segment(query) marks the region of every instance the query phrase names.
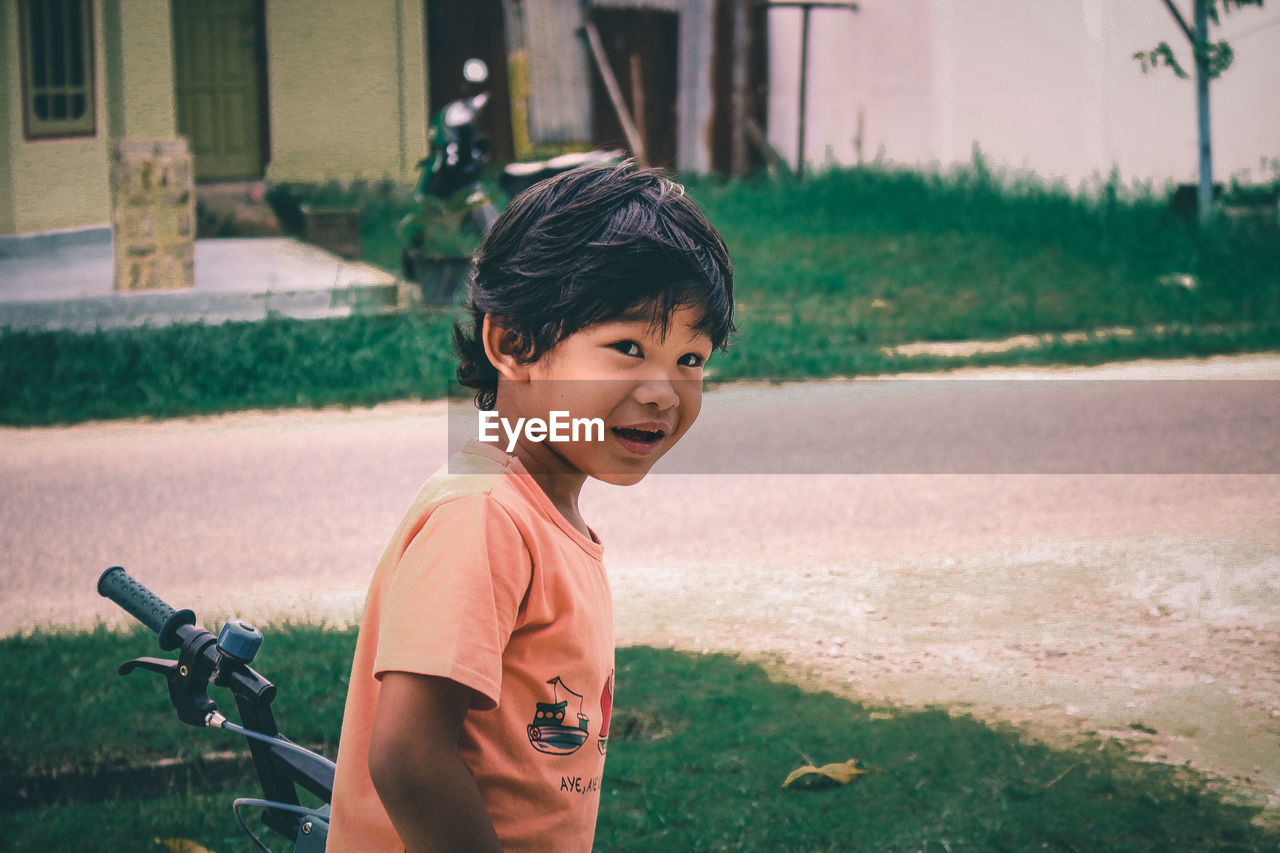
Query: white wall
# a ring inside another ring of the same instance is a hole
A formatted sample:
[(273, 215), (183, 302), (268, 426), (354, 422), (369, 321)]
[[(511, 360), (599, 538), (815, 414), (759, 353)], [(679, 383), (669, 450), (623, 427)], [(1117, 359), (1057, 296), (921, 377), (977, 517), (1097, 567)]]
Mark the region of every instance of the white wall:
[[(974, 143), (995, 163), (1077, 183), (1118, 166), (1123, 179), (1194, 180), (1197, 166), (1194, 85), (1163, 68), (1144, 76), (1131, 54), (1167, 39), (1188, 68), (1191, 64), (1184, 38), (1160, 0), (861, 0), (860, 12), (816, 8), (811, 15), (806, 161), (812, 165), (857, 163), (856, 137), (861, 113), (864, 161), (878, 156), (903, 165), (969, 161)], [(1248, 168), (1256, 178), (1270, 176), (1259, 160), (1280, 155), (1280, 11), (1269, 6), (1228, 15), (1213, 37), (1229, 39), (1236, 51), (1236, 63), (1211, 89), (1215, 177), (1220, 180)], [(801, 12), (791, 8), (770, 11), (770, 140), (794, 164), (796, 155)]]

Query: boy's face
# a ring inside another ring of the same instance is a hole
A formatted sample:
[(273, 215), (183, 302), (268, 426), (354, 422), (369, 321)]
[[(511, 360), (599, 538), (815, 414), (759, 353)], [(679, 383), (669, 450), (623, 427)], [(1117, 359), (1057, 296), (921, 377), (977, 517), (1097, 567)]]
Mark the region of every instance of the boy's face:
[(529, 380), (511, 389), (517, 416), (548, 418), (553, 411), (567, 411), (570, 418), (599, 418), (604, 422), (603, 441), (593, 431), (581, 430), (578, 441), (538, 443), (536, 447), (521, 439), (522, 446), (553, 469), (559, 467), (617, 485), (630, 485), (642, 479), (662, 455), (675, 445), (697, 418), (701, 407), (703, 366), (712, 353), (712, 341), (692, 328), (700, 316), (694, 308), (681, 308), (672, 313), (665, 336), (646, 314), (587, 327), (572, 334), (527, 367)]

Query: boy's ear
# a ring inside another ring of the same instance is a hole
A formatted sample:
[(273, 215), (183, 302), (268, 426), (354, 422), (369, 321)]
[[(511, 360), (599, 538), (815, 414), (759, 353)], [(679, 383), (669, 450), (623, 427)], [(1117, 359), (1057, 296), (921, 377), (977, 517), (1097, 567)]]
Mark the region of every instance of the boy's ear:
[(491, 314), (485, 314), (481, 334), (486, 356), (502, 378), (518, 382), (527, 381), (529, 376), (528, 365), (519, 357), (518, 334), (505, 326), (500, 318), (496, 318)]

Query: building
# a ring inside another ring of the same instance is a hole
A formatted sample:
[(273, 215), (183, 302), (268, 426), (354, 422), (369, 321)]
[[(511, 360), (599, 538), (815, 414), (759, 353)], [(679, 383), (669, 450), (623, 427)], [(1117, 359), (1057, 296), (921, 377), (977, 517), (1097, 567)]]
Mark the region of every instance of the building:
[(600, 37), (603, 55), (655, 163), (695, 170), (743, 171), (759, 159), (735, 131), (748, 116), (760, 126), (765, 121), (765, 15), (749, 0), (600, 0), (585, 11), (580, 0), (136, 0), (0, 0), (0, 237), (84, 229), (104, 231), (110, 221), (109, 166), (117, 142), (187, 139), (195, 156), (196, 183), (240, 181), (414, 180), (416, 163), (426, 154), (429, 112), (458, 95), (462, 60), (477, 55), (490, 64), (489, 134), (498, 161), (569, 146), (628, 144), (585, 32), (588, 22)]
[(259, 180), (288, 181), (392, 177), (409, 181), (426, 148), (424, 5), (415, 0), (0, 0), (0, 236), (106, 227), (110, 220), (109, 167), (113, 145), (122, 140), (168, 140), (186, 136), (195, 155), (196, 181)]
[[(1162, 0), (860, 0), (858, 11), (814, 8), (811, 14), (804, 160), (811, 165), (864, 163), (880, 157), (903, 165), (969, 162), (976, 144), (990, 162), (1077, 184), (1117, 168), (1123, 180), (1195, 181), (1198, 161), (1194, 84), (1162, 68), (1145, 75), (1132, 55), (1166, 40), (1190, 69), (1189, 46)], [(1248, 170), (1247, 180), (1280, 178), (1280, 109), (1275, 108), (1275, 89), (1280, 80), (1280, 13), (1269, 5), (1226, 13), (1210, 37), (1231, 42), (1236, 63), (1210, 88), (1215, 175), (1219, 181)], [(797, 162), (798, 100), (802, 13), (793, 7), (769, 10), (769, 139), (791, 163)], [(1191, 0), (1173, 0), (1189, 20)]]

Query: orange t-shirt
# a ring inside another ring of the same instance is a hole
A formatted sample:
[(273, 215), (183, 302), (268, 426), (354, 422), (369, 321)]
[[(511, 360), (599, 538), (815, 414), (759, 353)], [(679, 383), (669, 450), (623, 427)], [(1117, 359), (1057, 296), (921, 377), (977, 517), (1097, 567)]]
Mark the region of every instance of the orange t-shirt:
[(339, 745), (328, 851), (379, 851), (404, 849), (369, 778), (368, 744), (383, 672), (400, 671), (448, 678), (475, 690), (458, 748), (476, 780), (505, 851), (589, 851), (594, 837), (612, 701), (614, 657), (612, 603), (599, 543), (578, 532), (564, 519), (519, 462), (492, 447), (471, 441), (424, 485), (375, 570), (360, 627)]

